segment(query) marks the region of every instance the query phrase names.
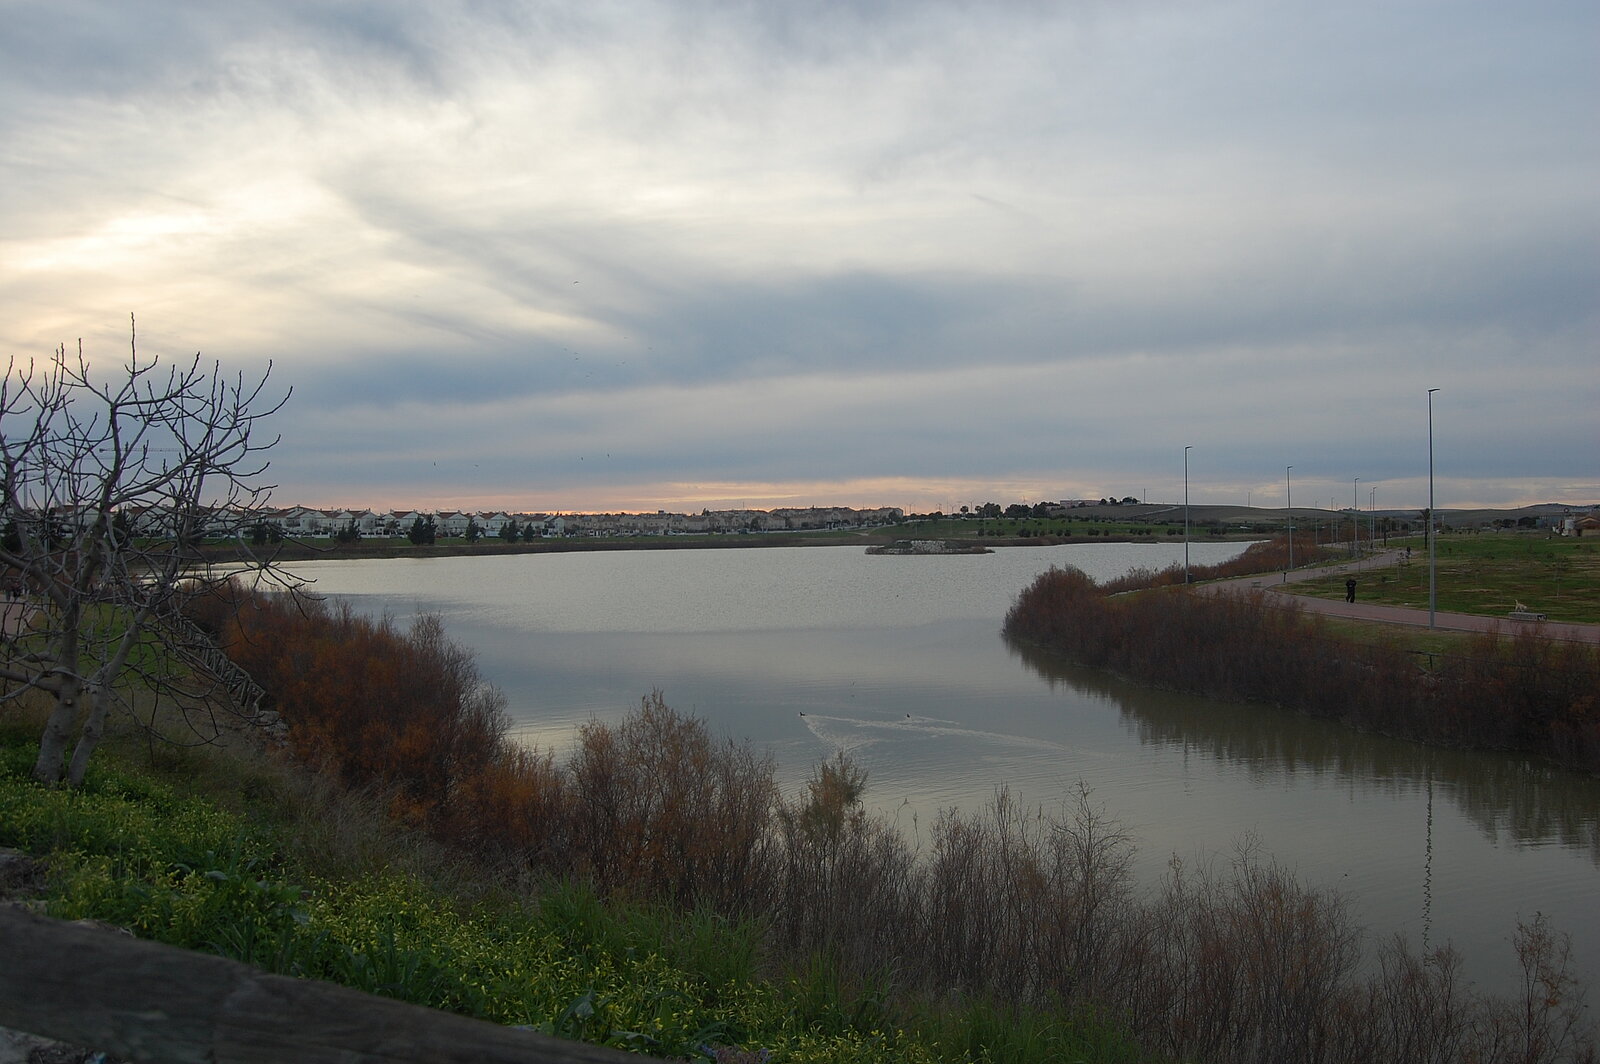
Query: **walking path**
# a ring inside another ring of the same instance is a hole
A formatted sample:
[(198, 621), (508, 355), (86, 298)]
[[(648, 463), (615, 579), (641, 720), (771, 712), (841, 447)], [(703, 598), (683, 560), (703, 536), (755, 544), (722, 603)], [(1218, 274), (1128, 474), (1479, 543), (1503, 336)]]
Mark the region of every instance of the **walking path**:
[(16, 600), (8, 599), (0, 602), (0, 637), (7, 639), (14, 640), (24, 631), (31, 622), (35, 608), (25, 600)]
[[(1290, 596), (1295, 604), (1311, 612), (1341, 618), (1428, 627), (1430, 614), (1424, 609), (1357, 602), (1353, 603), (1306, 595), (1291, 595), (1286, 584), (1349, 572), (1360, 581), (1362, 574), (1398, 564), (1403, 555), (1403, 551), (1390, 551), (1349, 561), (1312, 568), (1221, 580), (1195, 586), (1198, 591), (1213, 593), (1238, 593), (1259, 590)], [(1478, 615), (1435, 611), (1435, 627), (1443, 630), (1512, 634), (1531, 627), (1546, 637), (1567, 641), (1600, 643), (1600, 625), (1544, 621), (1524, 621)]]

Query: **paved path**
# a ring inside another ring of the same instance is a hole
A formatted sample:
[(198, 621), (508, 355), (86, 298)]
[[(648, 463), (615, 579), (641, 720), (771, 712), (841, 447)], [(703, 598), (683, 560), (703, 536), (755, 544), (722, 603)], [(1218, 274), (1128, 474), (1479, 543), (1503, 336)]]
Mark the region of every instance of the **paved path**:
[(31, 623), (34, 607), (25, 600), (2, 599), (0, 603), (0, 636), (14, 640)]
[[(1196, 586), (1197, 590), (1215, 593), (1230, 593), (1259, 590), (1281, 594), (1308, 611), (1335, 617), (1428, 627), (1430, 614), (1424, 609), (1335, 600), (1306, 595), (1295, 595), (1287, 590), (1287, 584), (1334, 574), (1356, 575), (1358, 585), (1364, 574), (1395, 566), (1403, 556), (1402, 551), (1389, 551), (1360, 559), (1312, 568), (1216, 581)], [(1600, 644), (1600, 625), (1544, 621), (1517, 621), (1506, 618), (1436, 611), (1435, 628), (1454, 631), (1498, 632), (1509, 635), (1530, 627), (1549, 638)]]

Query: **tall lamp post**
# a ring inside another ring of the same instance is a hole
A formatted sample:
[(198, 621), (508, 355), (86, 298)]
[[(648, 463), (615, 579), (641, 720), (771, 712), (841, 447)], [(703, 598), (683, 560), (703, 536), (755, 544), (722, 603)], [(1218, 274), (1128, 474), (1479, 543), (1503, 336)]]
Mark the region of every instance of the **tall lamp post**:
[(1189, 498), (1188, 453), (1193, 445), (1186, 445), (1183, 450), (1184, 454), (1184, 568), (1185, 586), (1189, 585), (1189, 538), (1190, 532), (1189, 509)]
[(1369, 550), (1376, 550), (1377, 539), (1376, 534), (1376, 487), (1372, 485), (1369, 489)]
[(1352, 497), (1352, 556), (1358, 559), (1360, 555), (1359, 542), (1359, 517), (1358, 486), (1360, 477), (1353, 478)]
[[(1290, 476), (1293, 466), (1289, 464), (1286, 468), (1286, 488), (1288, 527), (1288, 570), (1294, 569), (1293, 550), (1294, 527), (1292, 517), (1292, 488), (1290, 480)], [(1285, 583), (1287, 578), (1287, 569), (1285, 575)]]
[(1436, 628), (1436, 593), (1435, 526), (1433, 421), (1432, 412), (1432, 396), (1439, 388), (1427, 389), (1428, 417), (1429, 488), (1429, 501), (1427, 527), (1427, 542), (1429, 558), (1429, 629)]

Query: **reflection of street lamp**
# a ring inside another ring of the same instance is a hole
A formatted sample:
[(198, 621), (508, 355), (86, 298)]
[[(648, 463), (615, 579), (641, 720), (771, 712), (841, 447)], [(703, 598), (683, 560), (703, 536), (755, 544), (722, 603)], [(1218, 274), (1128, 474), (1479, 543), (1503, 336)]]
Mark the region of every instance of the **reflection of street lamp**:
[(1425, 762), (1426, 772), (1426, 821), (1422, 919), (1421, 931), (1424, 956), (1427, 955), (1431, 925), (1433, 833), (1434, 812), (1432, 770), (1432, 760), (1430, 756)]
[[(1292, 570), (1294, 566), (1293, 555), (1293, 546), (1294, 528), (1292, 518), (1292, 487), (1290, 481), (1290, 471), (1294, 468), (1290, 464), (1286, 469), (1286, 488), (1288, 519), (1288, 570)], [(1286, 582), (1287, 570), (1284, 577)]]
[(1185, 586), (1189, 584), (1189, 531), (1190, 527), (1189, 514), (1188, 458), (1188, 453), (1192, 445), (1185, 445), (1184, 450), (1184, 568)]
[(1427, 530), (1427, 543), (1429, 555), (1429, 629), (1435, 628), (1436, 600), (1435, 517), (1432, 394), (1440, 389), (1432, 388), (1427, 390), (1428, 410), (1429, 466), (1429, 500)]

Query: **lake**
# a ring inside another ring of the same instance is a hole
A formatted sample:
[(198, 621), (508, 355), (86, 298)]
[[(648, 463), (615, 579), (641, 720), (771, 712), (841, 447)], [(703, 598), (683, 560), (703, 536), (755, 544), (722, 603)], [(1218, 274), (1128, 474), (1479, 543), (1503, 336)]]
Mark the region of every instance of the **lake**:
[[(1240, 845), (1255, 845), (1308, 884), (1339, 889), (1372, 939), (1400, 931), (1415, 944), (1451, 942), (1466, 955), (1466, 973), (1485, 989), (1511, 990), (1516, 976), (1510, 942), (1518, 921), (1542, 912), (1569, 935), (1586, 978), (1600, 973), (1600, 781), (1525, 758), (1445, 751), (1356, 732), (1282, 711), (1152, 691), (1009, 647), (999, 631), (1014, 596), (1051, 565), (1073, 565), (1100, 579), (1183, 561), (1182, 544), (1154, 542), (1006, 548), (978, 556), (868, 556), (860, 546), (631, 551), (300, 563), (293, 570), (364, 613), (406, 619), (422, 610), (440, 615), (451, 638), (474, 651), (483, 676), (504, 692), (519, 740), (561, 752), (588, 719), (618, 720), (655, 688), (678, 710), (700, 716), (716, 730), (774, 752), (786, 791), (795, 791), (817, 761), (846, 749), (869, 771), (868, 803), (917, 837), (940, 808), (980, 809), (1004, 785), (1029, 805), (1057, 806), (1079, 780), (1138, 843), (1140, 875), (1153, 885), (1172, 857), (1225, 863)], [(1189, 547), (1195, 565), (1226, 560), (1242, 545), (1202, 541)]]

